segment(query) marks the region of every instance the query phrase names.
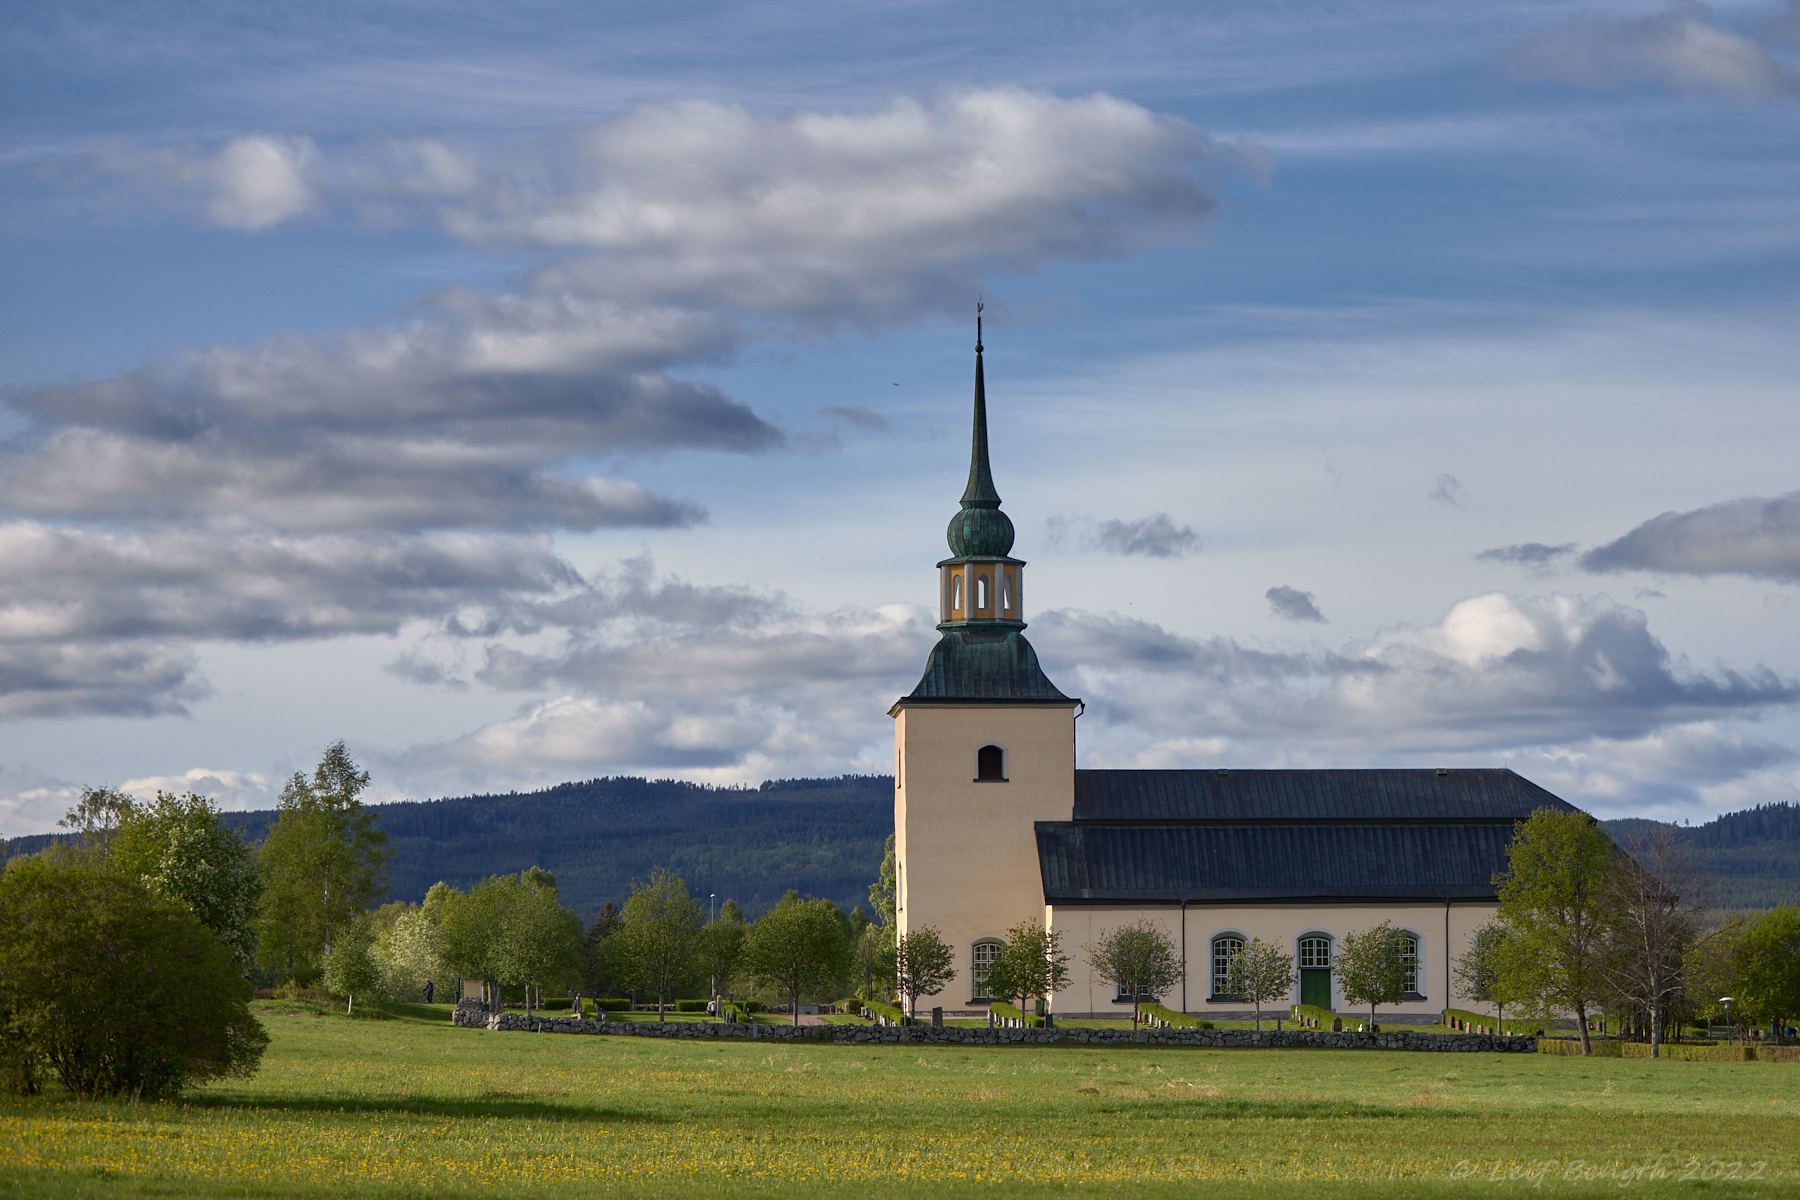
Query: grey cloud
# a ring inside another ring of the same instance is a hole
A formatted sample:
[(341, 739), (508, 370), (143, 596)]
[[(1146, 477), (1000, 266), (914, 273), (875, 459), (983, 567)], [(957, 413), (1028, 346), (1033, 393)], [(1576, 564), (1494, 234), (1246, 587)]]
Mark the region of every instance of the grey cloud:
[(1476, 555), (1477, 560), (1513, 564), (1546, 570), (1574, 554), (1577, 548), (1575, 543), (1553, 545), (1533, 542), (1490, 548)]
[(1199, 545), (1199, 539), (1191, 527), (1177, 527), (1168, 514), (1156, 514), (1150, 517), (1131, 521), (1109, 520), (1100, 525), (1093, 539), (1098, 548), (1117, 555), (1142, 555), (1152, 557), (1177, 557)]
[(1686, 513), (1666, 512), (1642, 524), (1616, 540), (1587, 552), (1580, 560), (1581, 567), (1594, 573), (1636, 570), (1695, 575), (1741, 575), (1787, 583), (1800, 582), (1800, 491), (1769, 499), (1752, 497), (1720, 503)]
[(1314, 594), (1300, 591), (1286, 585), (1273, 587), (1266, 591), (1265, 596), (1275, 614), (1289, 620), (1300, 622), (1328, 623), (1321, 611), (1316, 607)]
[(1073, 539), (1081, 550), (1103, 552), (1123, 556), (1138, 555), (1163, 558), (1180, 557), (1188, 551), (1200, 548), (1200, 538), (1190, 526), (1176, 526), (1169, 514), (1161, 513), (1149, 517), (1132, 520), (1114, 519), (1098, 522), (1085, 518), (1050, 517), (1045, 522), (1046, 543), (1059, 548)]
[(1688, 2), (1657, 16), (1613, 21), (1584, 22), (1538, 35), (1515, 46), (1505, 62), (1522, 76), (1605, 91), (1644, 86), (1735, 96), (1790, 98), (1800, 95), (1800, 83), (1761, 44), (1720, 24), (1707, 7)]
[(886, 433), (891, 427), (885, 417), (867, 407), (854, 405), (836, 405), (824, 407), (819, 410), (820, 414), (861, 430), (874, 433)]
[(489, 627), (536, 628), (536, 602), (582, 585), (580, 576), (546, 547), (530, 542), (451, 533), (409, 538), (234, 536), (231, 531), (171, 530), (124, 534), (16, 522), (0, 527), (0, 592), (8, 601), (0, 616), (0, 644), (101, 642), (114, 639), (205, 640), (284, 640), (394, 632), (408, 620), (437, 618), (469, 608), (485, 612)]
[(1526, 598), (1494, 594), (1461, 601), (1435, 626), (1395, 626), (1337, 653), (1275, 654), (1244, 648), (1228, 638), (1200, 642), (1173, 636), (1154, 626), (1075, 614), (1040, 617), (1038, 647), (1054, 679), (1072, 667), (1080, 691), (1103, 721), (1129, 722), (1173, 736), (1229, 736), (1259, 743), (1283, 738), (1317, 746), (1346, 745), (1366, 754), (1372, 750), (1473, 749), (1539, 744), (1558, 745), (1589, 737), (1632, 738), (1669, 724), (1736, 713), (1751, 715), (1800, 703), (1800, 685), (1763, 668), (1698, 672), (1676, 661), (1649, 631), (1644, 614), (1601, 597)]
[(0, 641), (0, 719), (97, 715), (137, 717), (186, 714), (188, 703), (205, 698), (212, 690), (199, 673), (197, 658), (187, 649), (129, 642), (101, 645), (58, 645), (35, 641)]
[(1448, 473), (1442, 473), (1436, 479), (1434, 488), (1425, 498), (1452, 507), (1463, 508), (1462, 498), (1465, 491), (1464, 487), (1457, 477)]
[(426, 686), (439, 686), (458, 691), (465, 691), (469, 686), (467, 681), (455, 676), (441, 664), (431, 662), (423, 658), (416, 652), (409, 652), (399, 656), (384, 666), (386, 672), (404, 680)]

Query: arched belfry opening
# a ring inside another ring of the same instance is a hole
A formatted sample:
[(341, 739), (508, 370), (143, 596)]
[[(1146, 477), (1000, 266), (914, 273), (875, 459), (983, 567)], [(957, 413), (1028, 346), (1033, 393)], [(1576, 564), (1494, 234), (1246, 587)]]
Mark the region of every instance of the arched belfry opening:
[(979, 748), (977, 752), (977, 766), (976, 779), (982, 781), (1006, 781), (1005, 763), (1005, 751), (1000, 745), (988, 744)]

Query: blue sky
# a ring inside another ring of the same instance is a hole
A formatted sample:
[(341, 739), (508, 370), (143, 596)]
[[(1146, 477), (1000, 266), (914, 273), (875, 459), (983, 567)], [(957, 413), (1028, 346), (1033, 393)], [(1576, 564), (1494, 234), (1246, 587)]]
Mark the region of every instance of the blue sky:
[(1800, 795), (1800, 498), (1796, 259), (1800, 259), (1800, 8), (1790, 4), (1080, 6), (322, 5), (286, 11), (236, 4), (29, 5), (0, 41), (0, 835), (49, 829), (82, 784), (202, 790), (230, 807), (260, 807), (329, 740), (346, 737), (385, 797), (446, 795), (626, 772), (727, 782), (887, 769), (890, 701), (913, 684), (932, 640), (933, 565), (965, 471), (974, 298), (986, 298), (995, 473), (1026, 559), (1029, 632), (1054, 680), (1089, 703), (1079, 752), (1087, 766), (1509, 765), (1596, 812), (1690, 818)]

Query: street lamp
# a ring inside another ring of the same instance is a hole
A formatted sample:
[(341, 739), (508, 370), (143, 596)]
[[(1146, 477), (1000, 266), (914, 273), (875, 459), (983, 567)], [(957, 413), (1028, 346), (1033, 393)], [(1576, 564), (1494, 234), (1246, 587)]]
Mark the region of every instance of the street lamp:
[[(715, 1014), (718, 1007), (716, 1003), (718, 996), (716, 986), (716, 975), (709, 975), (709, 987), (714, 1003)], [(709, 897), (709, 923), (717, 922), (715, 909), (716, 893), (711, 893)]]
[(1728, 996), (1719, 998), (1721, 1002), (1725, 1005), (1728, 1030), (1728, 1038), (1732, 1029), (1732, 1025), (1730, 1013), (1730, 1006), (1734, 998)]

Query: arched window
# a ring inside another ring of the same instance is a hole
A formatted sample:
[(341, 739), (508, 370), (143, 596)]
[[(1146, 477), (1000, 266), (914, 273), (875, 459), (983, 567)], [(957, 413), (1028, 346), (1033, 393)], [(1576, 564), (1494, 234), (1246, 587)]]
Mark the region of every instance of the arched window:
[(1419, 981), (1419, 939), (1410, 933), (1402, 931), (1399, 938), (1401, 949), (1401, 959), (1405, 966), (1406, 975), (1405, 992), (1410, 996), (1420, 996)]
[(1005, 753), (1002, 747), (992, 744), (982, 746), (978, 751), (977, 760), (977, 780), (1005, 780)]
[(979, 610), (985, 610), (991, 607), (990, 589), (990, 577), (984, 573), (976, 576), (976, 598), (975, 607)]
[(1315, 935), (1299, 939), (1299, 967), (1304, 968), (1329, 968), (1331, 964), (1331, 941), (1329, 937)]
[(963, 578), (960, 573), (952, 575), (951, 584), (951, 599), (950, 606), (953, 611), (959, 611), (964, 607), (963, 600)]
[(1004, 573), (1001, 578), (1001, 588), (1000, 607), (1002, 611), (1012, 611), (1015, 607), (1013, 596), (1013, 583), (1011, 573)]
[(987, 979), (994, 963), (1004, 948), (1004, 944), (995, 938), (974, 942), (971, 953), (970, 975), (972, 1000), (985, 1001), (992, 999), (987, 993)]
[(1212, 996), (1216, 998), (1237, 998), (1231, 991), (1229, 983), (1229, 971), (1233, 961), (1245, 948), (1245, 938), (1236, 934), (1226, 934), (1213, 937), (1211, 943)]

